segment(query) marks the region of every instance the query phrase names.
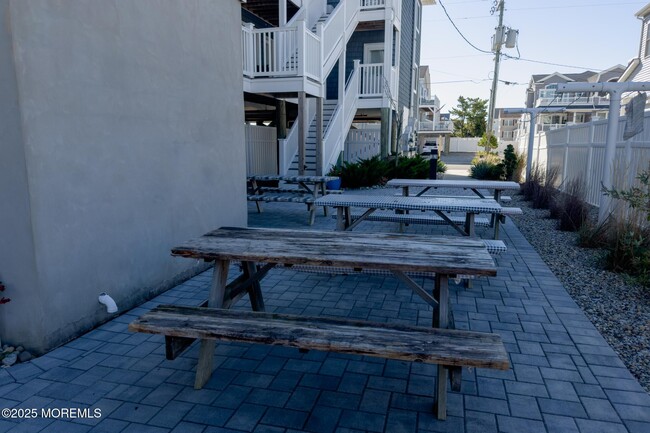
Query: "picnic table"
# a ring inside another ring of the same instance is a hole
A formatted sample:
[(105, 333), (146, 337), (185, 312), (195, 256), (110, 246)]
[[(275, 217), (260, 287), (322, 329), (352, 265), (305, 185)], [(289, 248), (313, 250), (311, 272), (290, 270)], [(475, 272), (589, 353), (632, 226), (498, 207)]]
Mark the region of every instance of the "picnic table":
[[(426, 197), (371, 195), (344, 194), (340, 195), (330, 195), (319, 198), (314, 203), (319, 206), (330, 206), (337, 209), (337, 231), (353, 230), (358, 224), (365, 220), (423, 223), (425, 219), (431, 220), (431, 224), (442, 222), (450, 225), (462, 235), (471, 237), (475, 237), (475, 215), (481, 213), (487, 213), (500, 216), (510, 209), (502, 207), (495, 199), (475, 199), (440, 197)], [(420, 217), (416, 215), (402, 215), (398, 214), (388, 215), (383, 214), (379, 217), (374, 217), (373, 213), (380, 209), (399, 212), (414, 211), (432, 211), (437, 214), (437, 218), (434, 222), (431, 217)], [(466, 214), (463, 223), (452, 217), (446, 212), (461, 212)], [(353, 206), (366, 209), (362, 214), (358, 215), (353, 219), (350, 210)], [(498, 239), (499, 233), (499, 218), (497, 218), (494, 227), (494, 239)]]
[[(252, 193), (247, 196), (248, 201), (255, 201), (258, 212), (262, 212), (261, 202), (284, 202), (305, 203), (310, 214), (309, 219), (310, 226), (314, 223), (316, 210), (314, 202), (319, 196), (319, 194), (325, 196), (328, 192), (325, 186), (327, 182), (340, 179), (338, 177), (330, 176), (295, 176), (273, 175), (257, 175), (253, 176), (248, 176), (247, 180), (250, 184)], [(296, 187), (267, 187), (257, 183), (263, 181), (281, 181), (287, 183), (296, 185)], [(327, 217), (327, 209), (324, 207), (324, 213)]]
[[(214, 262), (214, 274), (207, 301), (201, 306), (210, 308), (162, 306), (133, 322), (129, 328), (133, 331), (165, 334), (167, 359), (173, 359), (198, 337), (201, 341), (195, 385), (199, 390), (211, 376), (215, 339), (285, 345), (294, 347), (353, 353), (438, 364), (438, 373), (436, 409), (439, 418), (445, 418), (447, 372), (462, 365), (491, 368), (508, 368), (507, 354), (498, 335), (448, 329), (450, 322), (448, 278), (460, 274), (482, 276), (496, 276), (495, 263), (481, 241), (467, 238), (390, 234), (371, 234), (272, 229), (253, 229), (224, 227), (172, 248), (172, 255)], [(253, 311), (265, 311), (260, 281), (276, 265), (307, 265), (377, 269), (389, 270), (434, 309), (432, 326), (440, 330), (325, 318), (307, 318), (270, 313), (224, 312), (213, 308), (227, 309), (248, 292)], [(408, 276), (406, 272), (430, 272), (436, 274), (432, 295)], [(242, 274), (227, 284), (230, 261), (242, 262)], [(456, 389), (461, 385), (459, 374)]]
[(496, 201), (500, 201), (502, 191), (507, 190), (519, 190), (520, 187), (518, 183), (511, 181), (468, 180), (448, 180), (426, 179), (392, 179), (387, 182), (387, 186), (396, 187), (401, 187), (404, 196), (409, 196), (409, 188), (423, 188), (415, 196), (421, 196), (433, 187), (433, 189), (442, 188), (456, 188), (469, 189), (475, 193), (479, 198), (487, 198), (479, 191), (482, 189), (491, 189), (495, 191), (493, 197)]

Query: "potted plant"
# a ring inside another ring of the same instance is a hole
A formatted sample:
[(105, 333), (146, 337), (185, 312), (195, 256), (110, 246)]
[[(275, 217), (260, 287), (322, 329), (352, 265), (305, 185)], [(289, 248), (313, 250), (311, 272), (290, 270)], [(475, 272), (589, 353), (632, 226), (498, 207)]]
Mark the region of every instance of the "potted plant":
[(339, 190), (341, 187), (341, 182), (342, 168), (338, 166), (332, 166), (327, 175), (328, 176), (338, 177), (338, 179), (333, 180), (326, 182), (326, 188), (329, 190)]

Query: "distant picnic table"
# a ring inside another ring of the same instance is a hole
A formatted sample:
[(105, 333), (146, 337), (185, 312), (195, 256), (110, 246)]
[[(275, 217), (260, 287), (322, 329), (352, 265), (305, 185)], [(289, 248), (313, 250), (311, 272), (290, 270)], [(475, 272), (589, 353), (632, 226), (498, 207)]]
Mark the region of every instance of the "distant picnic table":
[[(253, 176), (248, 176), (247, 180), (250, 185), (251, 194), (247, 194), (247, 201), (255, 201), (258, 212), (262, 212), (261, 202), (303, 203), (307, 205), (309, 213), (309, 225), (314, 224), (316, 210), (314, 202), (319, 196), (334, 192), (338, 193), (339, 191), (328, 191), (326, 187), (327, 182), (340, 179), (334, 176), (311, 176), (263, 175), (255, 175)], [(293, 187), (282, 186), (276, 187), (267, 187), (260, 182), (274, 181), (283, 182), (290, 185), (296, 185)], [(324, 207), (324, 212), (327, 217), (327, 209)]]
[(510, 181), (500, 181), (478, 180), (474, 179), (470, 180), (454, 180), (420, 179), (393, 179), (388, 181), (386, 185), (392, 187), (401, 187), (403, 191), (403, 196), (410, 196), (409, 188), (423, 188), (415, 196), (421, 196), (431, 189), (444, 188), (456, 188), (469, 189), (481, 198), (486, 198), (479, 190), (486, 189), (494, 190), (494, 199), (500, 202), (501, 194), (504, 190), (519, 190), (520, 187), (518, 183)]
[[(411, 223), (426, 223), (426, 219), (432, 224), (443, 222), (450, 225), (462, 235), (475, 237), (475, 214), (486, 213), (499, 216), (509, 211), (493, 199), (486, 199), (438, 197), (433, 196), (429, 197), (391, 196), (381, 195), (342, 194), (340, 195), (330, 195), (319, 198), (314, 203), (319, 206), (330, 206), (337, 209), (337, 231), (352, 230), (364, 220), (373, 221), (389, 221)], [(426, 216), (399, 214), (408, 211), (432, 211), (438, 216), (434, 218)], [(460, 221), (446, 213), (459, 212), (465, 213), (464, 221)], [(494, 239), (498, 239), (499, 233), (499, 221), (497, 217), (494, 227)], [(362, 214), (352, 215), (350, 208), (361, 208), (366, 209)], [(384, 213), (373, 215), (379, 209), (399, 212), (397, 213)]]

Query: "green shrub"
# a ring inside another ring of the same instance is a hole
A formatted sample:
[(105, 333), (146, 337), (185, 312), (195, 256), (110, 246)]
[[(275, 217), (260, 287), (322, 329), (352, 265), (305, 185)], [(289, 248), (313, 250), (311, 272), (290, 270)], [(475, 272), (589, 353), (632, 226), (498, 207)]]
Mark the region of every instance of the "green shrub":
[(378, 185), (383, 185), (386, 181), (386, 174), (388, 170), (388, 162), (380, 158), (380, 156), (375, 156), (371, 158), (362, 160), (355, 163), (344, 162), (341, 168), (341, 173), (342, 187), (347, 188), (353, 188), (368, 187)]
[(437, 164), (437, 172), (440, 173), (445, 173), (447, 170), (447, 165), (440, 159), (438, 159)]
[(502, 179), (504, 171), (503, 165), (501, 163), (495, 164), (486, 160), (478, 161), (478, 162), (470, 167), (470, 177), (481, 180), (498, 180)]
[(492, 153), (487, 153), (479, 150), (471, 161), (471, 165), (475, 165), (480, 162), (486, 162), (494, 164), (498, 164), (502, 162), (500, 157), (496, 154)]
[(578, 237), (577, 241), (579, 246), (586, 248), (602, 248), (606, 247), (610, 230), (609, 225), (609, 219), (602, 223), (596, 223), (588, 219), (580, 226), (577, 233)]
[(491, 153), (491, 151), (497, 149), (498, 147), (498, 141), (495, 135), (494, 134), (490, 134), (490, 139), (488, 143), (487, 134), (483, 134), (483, 135), (479, 141), (478, 140), (477, 146), (485, 148), (485, 153)]
[(512, 180), (516, 169), (517, 169), (519, 158), (515, 151), (513, 145), (509, 144), (504, 151), (504, 156), (503, 160), (505, 175), (505, 180)]
[(427, 179), (429, 172), (429, 160), (424, 158), (420, 155), (417, 155), (413, 157), (398, 156), (396, 162), (389, 164), (389, 169), (385, 176), (390, 179), (394, 178), (409, 179)]

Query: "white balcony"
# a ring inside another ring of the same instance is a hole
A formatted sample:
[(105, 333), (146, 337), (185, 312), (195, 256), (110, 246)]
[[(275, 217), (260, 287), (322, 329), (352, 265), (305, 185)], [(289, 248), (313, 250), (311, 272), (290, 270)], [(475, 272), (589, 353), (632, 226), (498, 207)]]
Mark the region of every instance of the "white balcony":
[(602, 107), (609, 106), (609, 100), (607, 97), (597, 96), (589, 96), (584, 93), (558, 93), (552, 89), (547, 89), (538, 91), (538, 96), (535, 105), (536, 107), (545, 106), (555, 106), (559, 107), (574, 106), (582, 106), (586, 105)]
[(536, 131), (537, 133), (542, 132), (544, 132), (558, 129), (567, 126), (567, 124), (555, 124), (549, 123), (547, 124), (537, 124), (536, 127)]
[(449, 133), (454, 131), (454, 126), (452, 120), (444, 121), (434, 122), (430, 120), (420, 120), (418, 132), (434, 132)]

